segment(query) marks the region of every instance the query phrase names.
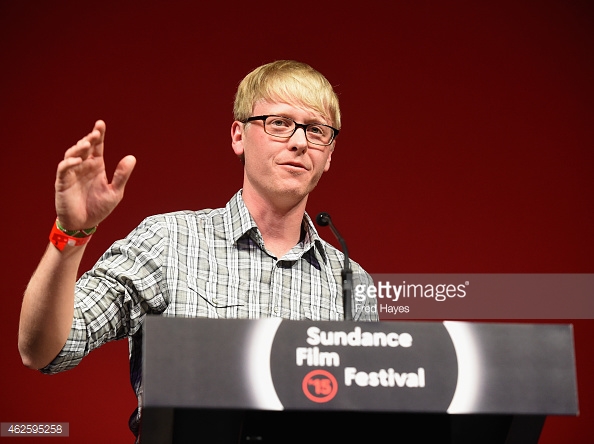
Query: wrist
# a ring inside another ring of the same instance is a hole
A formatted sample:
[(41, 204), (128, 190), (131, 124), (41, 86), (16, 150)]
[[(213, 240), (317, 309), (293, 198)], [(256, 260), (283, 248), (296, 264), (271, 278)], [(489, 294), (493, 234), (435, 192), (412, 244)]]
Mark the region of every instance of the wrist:
[(63, 251), (66, 245), (73, 246), (82, 246), (89, 242), (93, 234), (96, 230), (97, 226), (90, 228), (78, 230), (65, 230), (60, 224), (57, 218), (56, 219), (49, 236), (50, 241), (58, 250)]
[(57, 217), (55, 223), (58, 230), (67, 235), (71, 237), (78, 238), (85, 238), (91, 236), (97, 230), (97, 226), (90, 228), (83, 229), (77, 230), (66, 230), (60, 223)]

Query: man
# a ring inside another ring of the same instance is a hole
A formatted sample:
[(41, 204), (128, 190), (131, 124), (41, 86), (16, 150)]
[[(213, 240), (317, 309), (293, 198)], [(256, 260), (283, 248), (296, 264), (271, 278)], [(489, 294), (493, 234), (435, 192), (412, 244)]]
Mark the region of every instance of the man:
[[(149, 217), (123, 240), (115, 242), (93, 268), (76, 281), (79, 265), (87, 242), (99, 223), (107, 217), (123, 197), (124, 187), (135, 165), (135, 158), (127, 155), (117, 166), (112, 182), (108, 184), (103, 158), (106, 123), (98, 121), (90, 133), (67, 151), (64, 160), (58, 165), (55, 194), (57, 217), (47, 249), (25, 292), (19, 330), (19, 348), (24, 364), (47, 373), (53, 373), (74, 367), (90, 351), (111, 340), (129, 337), (132, 380), (140, 407), (130, 419), (130, 428), (138, 436), (142, 393), (141, 380), (142, 322), (147, 314), (170, 316), (224, 318), (280, 317), (290, 319), (338, 320), (343, 318), (341, 281), (342, 253), (320, 239), (305, 209), (308, 197), (324, 172), (328, 171), (340, 126), (340, 114), (337, 97), (327, 79), (306, 64), (290, 61), (278, 61), (258, 68), (249, 74), (239, 86), (234, 107), (235, 120), (231, 126), (232, 148), (244, 164), (243, 188), (222, 208), (214, 210), (186, 211)], [(371, 284), (371, 277), (353, 262), (354, 284)], [(376, 320), (376, 311), (367, 309), (353, 314), (355, 319)]]

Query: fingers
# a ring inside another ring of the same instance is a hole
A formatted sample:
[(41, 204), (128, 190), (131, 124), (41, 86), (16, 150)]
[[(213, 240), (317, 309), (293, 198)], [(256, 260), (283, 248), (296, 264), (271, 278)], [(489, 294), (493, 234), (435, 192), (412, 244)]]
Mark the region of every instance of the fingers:
[(64, 159), (71, 157), (79, 157), (83, 160), (87, 159), (90, 155), (97, 156), (103, 156), (104, 141), (106, 129), (105, 121), (99, 120), (95, 124), (93, 130), (88, 134), (77, 142), (76, 144), (66, 151)]
[(82, 158), (78, 157), (70, 157), (66, 158), (58, 164), (57, 173), (57, 178), (59, 181), (64, 180), (66, 176), (72, 167), (76, 166), (82, 163)]
[(91, 145), (89, 141), (85, 138), (83, 138), (65, 152), (64, 159), (73, 158), (80, 158), (81, 160), (85, 160), (89, 157), (91, 150)]
[[(57, 177), (58, 181), (66, 179), (72, 168), (81, 164), (90, 157), (95, 158), (103, 156), (103, 146), (106, 129), (106, 125), (103, 120), (96, 121), (92, 131), (65, 152), (64, 160), (58, 164)], [(114, 173), (113, 179), (110, 185), (112, 191), (121, 194), (136, 164), (136, 158), (130, 155), (123, 158), (118, 164)], [(98, 162), (89, 162), (88, 167), (97, 172), (104, 171), (104, 164), (102, 159)], [(88, 172), (92, 170), (84, 168)], [(88, 165), (85, 161), (84, 165)]]
[(106, 125), (104, 121), (98, 119), (95, 123), (93, 131), (88, 135), (89, 139), (94, 150), (93, 155), (103, 155), (104, 143), (105, 136), (106, 130)]
[(106, 130), (106, 125), (104, 121), (102, 120), (98, 120), (95, 122), (94, 129), (95, 129), (103, 133), (104, 134)]

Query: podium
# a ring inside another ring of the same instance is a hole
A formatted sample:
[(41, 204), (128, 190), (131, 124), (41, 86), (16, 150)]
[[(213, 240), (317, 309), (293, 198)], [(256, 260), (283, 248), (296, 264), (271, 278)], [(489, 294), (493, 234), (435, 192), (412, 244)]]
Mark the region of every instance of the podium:
[(337, 442), (342, 440), (367, 442), (498, 443), (537, 443), (546, 415), (576, 415), (578, 411), (577, 388), (572, 326), (564, 324), (536, 324), (398, 321), (376, 323), (316, 321), (291, 321), (273, 318), (257, 320), (225, 320), (147, 317), (144, 328), (143, 363), (143, 399), (141, 444), (194, 442), (217, 443)]

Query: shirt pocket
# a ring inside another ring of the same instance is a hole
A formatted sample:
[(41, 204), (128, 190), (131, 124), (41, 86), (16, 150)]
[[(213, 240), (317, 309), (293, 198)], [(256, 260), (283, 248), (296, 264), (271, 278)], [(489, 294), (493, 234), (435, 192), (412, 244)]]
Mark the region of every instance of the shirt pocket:
[(201, 279), (197, 277), (188, 276), (187, 281), (188, 290), (196, 304), (198, 316), (204, 316), (218, 318), (232, 318), (243, 317), (238, 315), (237, 310), (244, 308), (247, 304), (247, 288), (248, 284), (243, 285), (239, 285), (238, 291), (233, 290), (235, 286), (224, 283), (214, 284), (205, 279)]

